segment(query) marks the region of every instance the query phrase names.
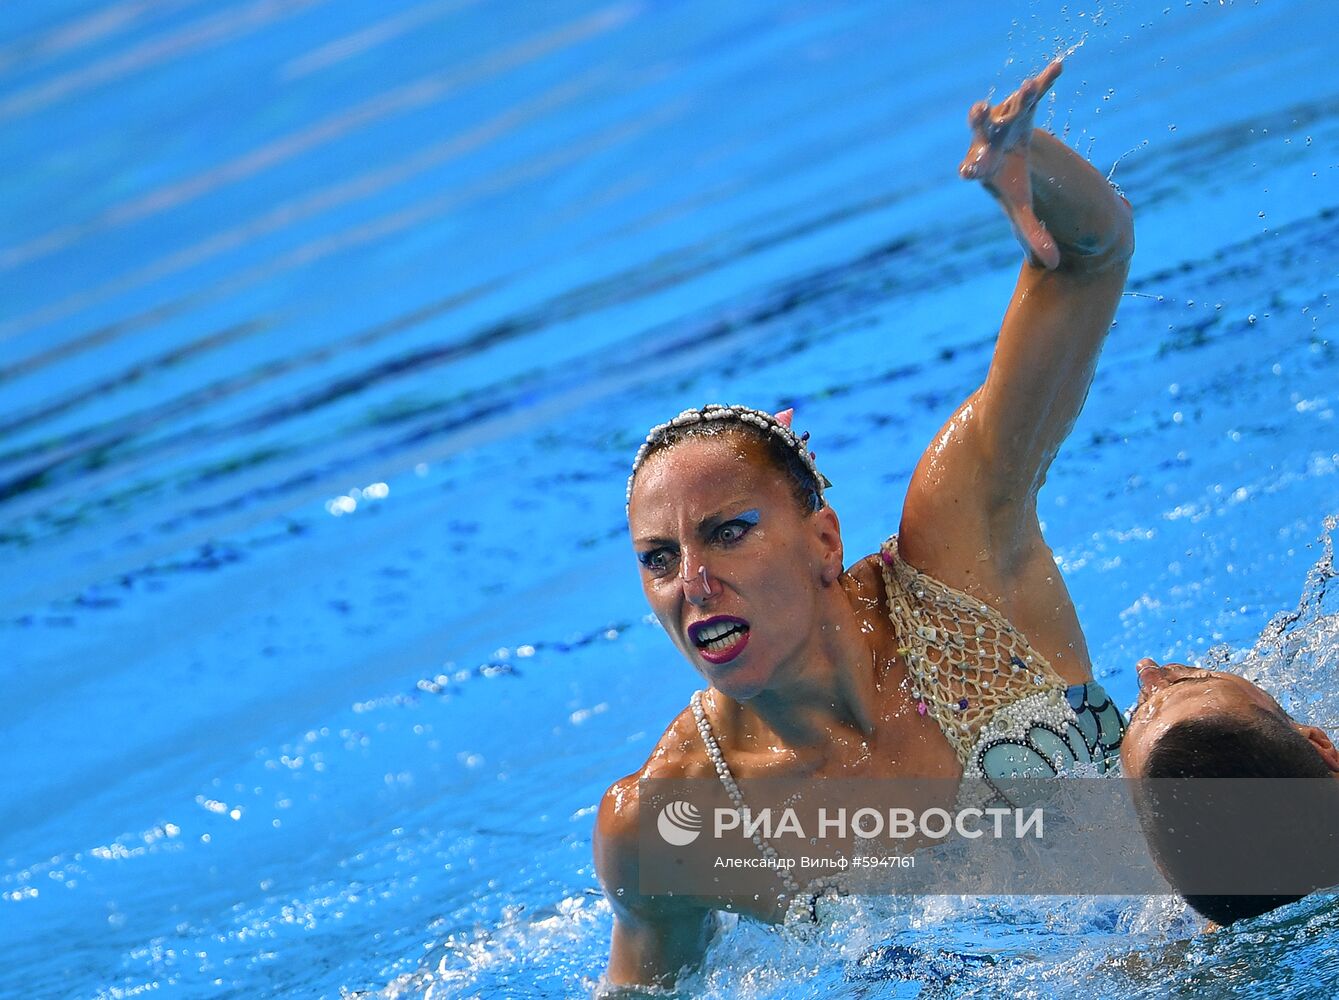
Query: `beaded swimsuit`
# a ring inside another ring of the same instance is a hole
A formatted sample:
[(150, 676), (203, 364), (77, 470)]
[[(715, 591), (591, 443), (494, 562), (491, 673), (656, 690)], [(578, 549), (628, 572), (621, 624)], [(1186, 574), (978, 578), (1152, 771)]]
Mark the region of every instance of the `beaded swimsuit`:
[[(934, 718), (962, 765), (963, 779), (996, 780), (1021, 777), (1046, 777), (1081, 769), (1101, 774), (1116, 763), (1125, 721), (1099, 683), (1068, 686), (1050, 664), (1004, 616), (989, 605), (922, 572), (900, 558), (895, 535), (881, 547), (880, 557), (889, 613), (919, 714)], [(700, 691), (692, 695), (691, 707), (707, 752), (736, 808), (745, 804), (707, 721)], [(819, 892), (842, 888), (837, 880), (822, 880), (804, 892), (784, 868), (776, 868), (790, 902), (785, 921), (812, 919)], [(760, 836), (754, 839), (763, 855), (775, 855), (775, 849)]]

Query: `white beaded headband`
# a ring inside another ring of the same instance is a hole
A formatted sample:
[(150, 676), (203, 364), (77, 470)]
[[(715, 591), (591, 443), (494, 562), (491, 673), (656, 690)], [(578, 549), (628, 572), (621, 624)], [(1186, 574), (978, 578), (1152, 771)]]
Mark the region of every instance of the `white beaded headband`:
[(823, 490), (832, 484), (817, 469), (814, 455), (807, 447), (809, 432), (797, 436), (789, 425), (789, 410), (779, 415), (737, 404), (726, 405), (710, 404), (702, 408), (685, 410), (670, 420), (652, 428), (636, 454), (627, 483), (626, 502), (629, 506), (635, 477), (648, 454), (663, 442), (669, 433), (698, 424), (713, 422), (725, 423), (731, 422), (748, 424), (779, 440), (793, 450), (812, 477), (819, 510), (825, 505)]

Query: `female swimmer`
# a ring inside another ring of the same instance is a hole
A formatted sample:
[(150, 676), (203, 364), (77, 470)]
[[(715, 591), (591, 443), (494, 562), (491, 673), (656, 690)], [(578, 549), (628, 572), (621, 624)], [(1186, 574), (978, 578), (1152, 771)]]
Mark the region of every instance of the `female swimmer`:
[(805, 442), (789, 429), (789, 417), (735, 406), (689, 411), (652, 431), (635, 462), (628, 493), (629, 524), (647, 599), (672, 641), (708, 684), (669, 726), (642, 769), (612, 785), (601, 804), (595, 834), (596, 868), (614, 912), (609, 983), (664, 984), (701, 957), (715, 925), (712, 912), (728, 908), (768, 920), (813, 917), (814, 894), (783, 871), (777, 895), (744, 900), (644, 894), (639, 890), (638, 781), (644, 778), (719, 778), (738, 802), (738, 780), (763, 776), (963, 778), (1056, 761), (1056, 749), (1099, 768), (1118, 750), (1123, 723), (1093, 677), (1077, 614), (1038, 524), (1036, 498), (1049, 466), (1079, 413), (1125, 282), (1134, 243), (1130, 207), (1094, 168), (1050, 134), (1032, 127), (1036, 104), (1062, 70), (1056, 61), (994, 108), (981, 101), (968, 114), (973, 138), (960, 174), (981, 182), (1002, 206), (1026, 255), (984, 383), (958, 407), (924, 453), (910, 481), (898, 532), (880, 551), (845, 568), (839, 524)]

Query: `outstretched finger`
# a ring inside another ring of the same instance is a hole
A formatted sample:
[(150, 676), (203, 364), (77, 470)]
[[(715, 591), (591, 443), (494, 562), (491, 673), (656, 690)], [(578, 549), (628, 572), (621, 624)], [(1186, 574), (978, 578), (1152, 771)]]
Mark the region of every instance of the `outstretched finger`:
[(975, 130), (982, 129), (985, 125), (988, 119), (990, 107), (988, 101), (982, 100), (972, 105), (969, 111), (968, 122), (970, 127)]
[(1035, 94), (1037, 99), (1043, 96), (1051, 87), (1063, 70), (1063, 63), (1059, 58), (1049, 64), (1035, 79), (1036, 85)]
[(995, 113), (991, 123), (997, 127), (1004, 127), (1031, 108), (1035, 102), (1034, 89), (1035, 85), (1032, 77), (1024, 80), (1014, 92), (995, 109)]

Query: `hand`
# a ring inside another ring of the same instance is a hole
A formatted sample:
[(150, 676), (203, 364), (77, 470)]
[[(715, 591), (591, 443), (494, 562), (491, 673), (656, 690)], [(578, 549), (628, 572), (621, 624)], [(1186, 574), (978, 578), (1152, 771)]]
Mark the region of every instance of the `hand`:
[(1037, 76), (1025, 80), (1014, 93), (993, 108), (985, 101), (976, 102), (969, 112), (969, 123), (975, 137), (959, 169), (963, 179), (980, 181), (1001, 204), (1008, 216), (1015, 233), (1032, 263), (1052, 271), (1060, 264), (1060, 253), (1057, 243), (1033, 210), (1028, 151), (1036, 105), (1062, 71), (1062, 63), (1057, 59)]

